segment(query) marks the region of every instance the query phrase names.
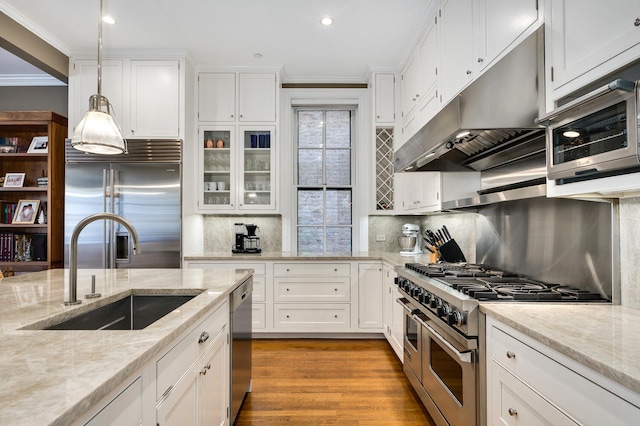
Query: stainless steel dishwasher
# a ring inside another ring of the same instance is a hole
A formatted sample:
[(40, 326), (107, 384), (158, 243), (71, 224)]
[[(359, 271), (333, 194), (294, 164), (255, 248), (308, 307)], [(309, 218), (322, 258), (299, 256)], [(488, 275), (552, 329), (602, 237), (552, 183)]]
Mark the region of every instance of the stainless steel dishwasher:
[(245, 281), (235, 290), (231, 293), (230, 298), (231, 348), (230, 346), (231, 358), (231, 393), (230, 398), (231, 402), (231, 424), (234, 423), (243, 401), (246, 393), (251, 391), (252, 347), (252, 302), (253, 278), (251, 277)]

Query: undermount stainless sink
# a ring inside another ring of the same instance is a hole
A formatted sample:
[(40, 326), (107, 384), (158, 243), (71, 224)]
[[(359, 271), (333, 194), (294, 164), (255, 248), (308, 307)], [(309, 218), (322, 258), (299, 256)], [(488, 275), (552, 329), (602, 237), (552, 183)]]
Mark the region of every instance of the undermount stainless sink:
[(57, 324), (41, 328), (45, 330), (141, 330), (148, 326), (197, 296), (197, 294), (161, 294), (157, 295), (143, 294), (132, 294), (125, 297), (95, 309), (80, 314)]

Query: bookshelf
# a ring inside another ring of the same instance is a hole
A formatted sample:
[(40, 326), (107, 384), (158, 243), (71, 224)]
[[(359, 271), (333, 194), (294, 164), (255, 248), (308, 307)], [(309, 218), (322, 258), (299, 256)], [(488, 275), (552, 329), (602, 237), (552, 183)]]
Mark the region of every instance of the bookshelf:
[[(62, 267), (64, 258), (64, 182), (65, 166), (64, 161), (65, 139), (67, 135), (67, 118), (52, 112), (38, 111), (4, 112), (0, 111), (0, 178), (4, 178), (8, 173), (24, 173), (24, 182), (18, 187), (0, 186), (0, 269), (6, 275)], [(33, 222), (25, 221), (16, 223), (10, 213), (12, 204), (22, 208), (28, 204), (38, 205)], [(34, 137), (48, 137), (46, 152), (28, 152)], [(40, 210), (44, 212), (46, 219), (45, 223), (39, 223)]]

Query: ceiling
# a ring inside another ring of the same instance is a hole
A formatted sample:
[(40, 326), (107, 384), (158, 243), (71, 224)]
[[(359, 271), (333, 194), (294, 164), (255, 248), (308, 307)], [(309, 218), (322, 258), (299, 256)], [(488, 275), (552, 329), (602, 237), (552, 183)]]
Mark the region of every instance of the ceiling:
[[(188, 57), (195, 66), (282, 66), (285, 82), (364, 82), (369, 69), (378, 70), (397, 69), (414, 42), (435, 0), (104, 0), (104, 14), (114, 16), (116, 25), (103, 25), (103, 46), (107, 57), (110, 50), (131, 49), (160, 49), (167, 50), (186, 49)], [(0, 0), (0, 10), (68, 56), (97, 51), (98, 0)], [(0, 52), (0, 73), (35, 72), (19, 61), (5, 60), (7, 52)], [(336, 20), (332, 26), (324, 27), (318, 21), (327, 14)], [(258, 52), (262, 58), (253, 57)]]

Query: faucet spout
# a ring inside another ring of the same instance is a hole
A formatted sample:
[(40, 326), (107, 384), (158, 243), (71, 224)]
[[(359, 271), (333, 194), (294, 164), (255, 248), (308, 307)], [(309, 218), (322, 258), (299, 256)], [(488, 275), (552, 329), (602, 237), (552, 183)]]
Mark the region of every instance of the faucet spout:
[(73, 230), (70, 241), (69, 250), (69, 272), (68, 295), (68, 300), (63, 303), (66, 305), (73, 305), (81, 303), (81, 300), (77, 300), (77, 252), (78, 238), (81, 231), (89, 224), (98, 220), (111, 220), (122, 224), (128, 231), (133, 241), (133, 254), (140, 254), (141, 250), (138, 235), (136, 230), (130, 221), (121, 216), (111, 213), (103, 212), (105, 213), (98, 213), (88, 216), (80, 221)]

